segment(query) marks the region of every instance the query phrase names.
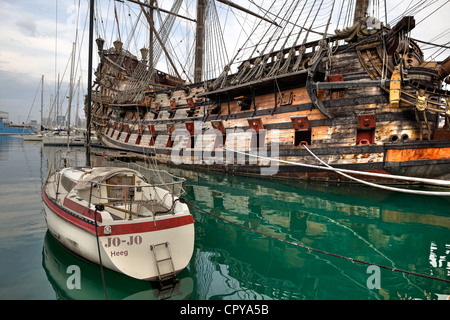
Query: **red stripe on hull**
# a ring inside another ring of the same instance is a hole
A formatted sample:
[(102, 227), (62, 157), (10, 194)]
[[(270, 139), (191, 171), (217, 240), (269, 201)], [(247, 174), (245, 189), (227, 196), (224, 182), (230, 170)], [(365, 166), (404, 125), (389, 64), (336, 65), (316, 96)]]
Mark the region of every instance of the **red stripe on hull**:
[[(158, 231), (185, 226), (194, 223), (193, 215), (186, 215), (182, 216), (154, 221), (120, 224), (111, 224), (111, 233), (106, 236), (121, 235)], [(49, 198), (43, 188), (42, 193), (43, 199), (47, 206), (55, 213), (63, 219), (91, 233), (95, 234), (95, 225), (87, 222), (79, 218), (64, 211)], [(104, 226), (99, 226), (97, 231), (99, 236), (105, 236), (104, 230)], [(66, 201), (64, 201), (65, 205)]]
[[(95, 211), (92, 210), (70, 199), (66, 198), (64, 200), (64, 206), (71, 210), (91, 219), (94, 219), (95, 215)], [(102, 222), (102, 218), (100, 214), (97, 214), (97, 220), (98, 222)]]
[[(138, 233), (157, 231), (174, 228), (180, 227), (194, 223), (192, 215), (183, 216), (174, 218), (170, 218), (156, 221), (156, 227), (153, 221), (130, 224), (111, 225), (112, 232), (108, 235), (120, 235)], [(99, 235), (104, 235), (103, 231), (103, 227), (98, 229)]]
[(95, 234), (95, 225), (82, 220), (68, 213), (63, 210), (49, 198), (45, 192), (43, 188), (42, 193), (43, 199), (45, 203), (52, 211), (63, 219), (91, 233)]

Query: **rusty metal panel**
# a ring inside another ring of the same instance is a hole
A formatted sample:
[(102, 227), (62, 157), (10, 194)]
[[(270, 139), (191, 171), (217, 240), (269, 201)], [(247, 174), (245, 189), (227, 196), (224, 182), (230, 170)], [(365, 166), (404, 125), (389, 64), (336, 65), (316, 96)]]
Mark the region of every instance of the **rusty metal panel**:
[(256, 131), (259, 131), (264, 129), (262, 122), (263, 121), (259, 118), (249, 118), (251, 119), (247, 119), (249, 124), (250, 128)]
[(358, 129), (372, 129), (376, 127), (376, 118), (375, 114), (370, 114), (366, 115), (362, 115), (358, 116)]
[(213, 128), (219, 131), (223, 134), (225, 134), (225, 128), (222, 121), (220, 120), (215, 120), (211, 121), (211, 124)]
[(155, 128), (153, 124), (149, 124), (148, 127), (150, 135), (155, 136), (156, 136), (156, 132)]
[[(344, 93), (345, 91), (341, 89), (333, 89), (335, 90), (330, 90), (330, 99), (335, 99), (344, 98)], [(334, 75), (329, 75), (328, 77), (328, 81), (331, 82), (342, 82), (343, 80), (343, 75), (341, 74), (336, 74)]]
[(298, 130), (309, 130), (310, 128), (310, 124), (307, 116), (294, 116), (296, 117), (291, 117), (291, 120), (295, 129)]
[(194, 126), (194, 122), (190, 121), (192, 122), (187, 122), (185, 123), (187, 131), (192, 135), (194, 135), (194, 130), (195, 132)]
[(192, 98), (188, 98), (187, 101), (187, 103), (190, 109), (191, 107), (191, 109), (195, 108), (195, 104)]

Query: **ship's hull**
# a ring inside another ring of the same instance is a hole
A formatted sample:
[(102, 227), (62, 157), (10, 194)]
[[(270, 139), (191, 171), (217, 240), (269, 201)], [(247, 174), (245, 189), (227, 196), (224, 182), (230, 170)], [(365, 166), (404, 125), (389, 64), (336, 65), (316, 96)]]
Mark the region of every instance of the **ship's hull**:
[(35, 129), (35, 128), (31, 126), (12, 125), (8, 124), (10, 123), (0, 122), (0, 135), (24, 135), (33, 134)]
[[(271, 158), (271, 150), (251, 150), (245, 151), (238, 149), (234, 151), (218, 150), (185, 149), (175, 152), (171, 149), (130, 146), (124, 143), (118, 143), (107, 137), (103, 137), (103, 143), (107, 146), (133, 152), (142, 157), (149, 156), (154, 156), (162, 163), (192, 168), (192, 169), (218, 171), (247, 175), (308, 180), (331, 181), (349, 181), (349, 179), (338, 173), (338, 169), (344, 169), (359, 178), (363, 177), (367, 181), (376, 181), (384, 184), (415, 183), (414, 179), (399, 181), (393, 176), (400, 176), (424, 178), (439, 178), (450, 174), (450, 141), (415, 141), (392, 143), (387, 143), (383, 145), (367, 146), (332, 147), (312, 149), (317, 157), (312, 156), (310, 152), (303, 148), (290, 148), (278, 149), (275, 156)], [(331, 168), (327, 168), (317, 159), (326, 160)], [(363, 175), (365, 173), (380, 173), (380, 176)]]

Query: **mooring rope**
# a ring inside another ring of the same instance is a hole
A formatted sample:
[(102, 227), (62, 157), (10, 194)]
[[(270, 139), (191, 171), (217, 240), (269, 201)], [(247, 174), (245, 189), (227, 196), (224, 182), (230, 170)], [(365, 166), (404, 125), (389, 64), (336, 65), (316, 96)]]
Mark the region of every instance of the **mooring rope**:
[(388, 270), (425, 278), (433, 280), (445, 282), (450, 284), (450, 280), (436, 277), (419, 273), (401, 269), (393, 267), (386, 266), (348, 257), (307, 246), (303, 244), (279, 238), (236, 223), (211, 213), (197, 206), (191, 201), (187, 200), (183, 198), (183, 200), (191, 206), (200, 211), (223, 221), (231, 224), (240, 228), (247, 230), (265, 237), (273, 239), (288, 244), (302, 248), (312, 252), (315, 252), (342, 259), (349, 261), (353, 263), (358, 263), (366, 265), (371, 265)]
[(328, 171), (332, 171), (337, 173), (342, 174), (351, 179), (377, 188), (406, 193), (437, 196), (450, 196), (450, 192), (440, 191), (428, 191), (407, 189), (392, 187), (373, 183), (349, 176), (344, 174), (347, 173), (385, 178), (397, 180), (404, 180), (412, 182), (417, 182), (444, 187), (450, 187), (450, 181), (424, 178), (402, 176), (370, 172), (366, 172), (344, 169), (333, 168), (321, 160), (315, 155), (305, 146), (303, 146), (320, 162), (326, 166), (320, 166), (309, 164), (295, 162), (269, 157), (244, 152), (227, 148), (224, 149), (232, 152), (258, 158), (281, 163), (311, 168)]

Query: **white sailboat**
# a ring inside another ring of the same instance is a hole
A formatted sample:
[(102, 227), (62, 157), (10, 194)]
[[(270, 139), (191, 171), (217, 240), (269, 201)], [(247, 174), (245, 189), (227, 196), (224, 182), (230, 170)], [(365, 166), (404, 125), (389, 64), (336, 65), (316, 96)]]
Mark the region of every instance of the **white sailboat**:
[[(174, 278), (190, 261), (194, 246), (194, 220), (186, 204), (180, 201), (183, 179), (175, 177), (164, 171), (140, 167), (136, 170), (128, 167), (96, 167), (90, 165), (90, 135), (87, 135), (86, 153), (87, 159), (85, 167), (70, 167), (69, 156), (63, 161), (62, 157), (57, 158), (53, 165), (49, 164), (48, 176), (42, 189), (46, 223), (51, 234), (65, 247), (76, 254), (99, 265), (124, 274), (137, 279), (162, 281)], [(92, 22), (90, 28), (89, 70), (92, 70)], [(91, 92), (92, 76), (89, 72), (87, 103), (91, 106)], [(87, 110), (87, 128), (90, 128), (90, 108)], [(90, 13), (92, 18), (94, 1), (90, 0)]]
[[(59, 169), (51, 167), (42, 192), (45, 208), (45, 217), (49, 231), (62, 245), (83, 258), (134, 278), (145, 280), (163, 280), (174, 277), (177, 273), (184, 269), (189, 262), (193, 252), (194, 242), (194, 221), (186, 204), (181, 202), (176, 193), (181, 190), (183, 179), (176, 180), (166, 183), (156, 183), (149, 181), (149, 175), (145, 176), (136, 170), (122, 167), (89, 167), (81, 168), (67, 167)], [(168, 174), (163, 171), (148, 171), (155, 177)]]

